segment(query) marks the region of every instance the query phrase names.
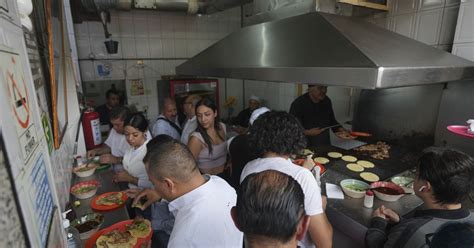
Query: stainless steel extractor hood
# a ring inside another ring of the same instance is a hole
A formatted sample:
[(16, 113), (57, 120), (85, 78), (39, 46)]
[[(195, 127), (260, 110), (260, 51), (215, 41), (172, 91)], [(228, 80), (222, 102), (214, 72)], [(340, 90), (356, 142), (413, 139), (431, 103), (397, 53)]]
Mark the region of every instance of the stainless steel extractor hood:
[(193, 75), (273, 81), (316, 83), (327, 85), (345, 86), (369, 89), (397, 87), (428, 84), (474, 78), (474, 62), (469, 61), (366, 22), (360, 19), (316, 12), (250, 26), (233, 33), (177, 67), (177, 73), (181, 75)]

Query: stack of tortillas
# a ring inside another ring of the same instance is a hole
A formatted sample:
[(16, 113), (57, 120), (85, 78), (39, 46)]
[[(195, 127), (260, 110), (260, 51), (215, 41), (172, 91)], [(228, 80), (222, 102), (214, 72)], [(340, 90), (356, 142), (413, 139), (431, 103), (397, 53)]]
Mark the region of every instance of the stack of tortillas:
[(357, 158), (353, 156), (345, 155), (346, 156), (342, 156), (341, 159), (347, 162), (356, 162), (357, 160)]
[(346, 165), (346, 168), (352, 171), (356, 172), (360, 172), (364, 171), (364, 168), (358, 164), (354, 163), (350, 163)]
[(374, 168), (375, 166), (372, 162), (363, 160), (359, 160), (358, 162), (357, 160), (357, 164), (365, 168)]
[(337, 152), (329, 152), (327, 155), (332, 158), (341, 158), (343, 155), (341, 153)]
[(314, 162), (322, 164), (327, 164), (330, 160), (324, 157), (316, 157), (315, 159), (314, 157)]
[(360, 177), (365, 180), (369, 182), (374, 182), (379, 181), (379, 176), (376, 175), (376, 174), (369, 172), (362, 172), (361, 174), (360, 172)]

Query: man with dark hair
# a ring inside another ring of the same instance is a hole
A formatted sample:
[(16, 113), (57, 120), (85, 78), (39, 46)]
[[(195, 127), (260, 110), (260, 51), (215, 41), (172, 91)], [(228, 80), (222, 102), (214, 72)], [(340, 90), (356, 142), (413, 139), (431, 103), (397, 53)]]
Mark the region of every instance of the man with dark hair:
[[(250, 147), (248, 143), (248, 133), (244, 133), (236, 136), (232, 138), (227, 141), (228, 145), (228, 152), (230, 156), (232, 169), (231, 177), (230, 181), (231, 185), (236, 189), (238, 189), (240, 181), (241, 174), (246, 164), (252, 160), (256, 159), (258, 157)], [(262, 108), (255, 109), (252, 113), (249, 120), (249, 126), (251, 126), (258, 117), (267, 112), (271, 110), (266, 107), (260, 107)]]
[(198, 125), (197, 126), (197, 121), (195, 111), (195, 107), (198, 102), (202, 99), (199, 95), (190, 95), (185, 98), (183, 105), (183, 107), (186, 117), (185, 124), (184, 122), (181, 138), (181, 142), (186, 145), (188, 143), (191, 133), (195, 131)]
[(134, 202), (139, 202), (142, 197), (146, 196), (148, 200), (143, 207), (144, 209), (161, 197), (169, 202), (169, 209), (175, 218), (174, 226), (168, 243), (168, 247), (242, 247), (242, 234), (233, 224), (230, 212), (231, 207), (235, 205), (236, 199), (236, 191), (220, 177), (207, 175), (201, 175), (193, 156), (186, 146), (179, 141), (171, 139), (151, 148), (149, 152), (147, 165), (149, 178), (155, 187), (154, 191), (148, 190), (137, 195)]
[(303, 129), (301, 125), (295, 117), (283, 111), (271, 111), (259, 116), (250, 128), (248, 139), (250, 148), (258, 154), (259, 158), (249, 162), (242, 171), (241, 182), (250, 174), (268, 170), (276, 170), (288, 175), (297, 181), (303, 190), (305, 197), (305, 213), (310, 216), (310, 221), (308, 231), (304, 239), (299, 242), (299, 246), (304, 247), (314, 247), (314, 243), (319, 248), (332, 247), (332, 227), (327, 218), (324, 212), (320, 188), (313, 174), (306, 168), (295, 165), (289, 160), (289, 156), (298, 152), (306, 147), (306, 139), (303, 133)]
[(269, 170), (258, 173), (252, 174), (246, 177), (238, 191), (237, 202), (236, 206), (232, 208), (232, 215), (235, 225), (244, 233), (245, 247), (251, 248), (256, 247), (269, 247), (276, 248), (291, 247), (293, 248), (297, 246), (297, 241), (302, 239), (307, 229), (309, 222), (309, 217), (305, 214), (304, 207), (304, 194), (299, 184), (294, 179), (287, 175), (274, 170)]
[(332, 130), (338, 134), (345, 132), (347, 131), (340, 126), (333, 126), (338, 125), (338, 123), (335, 118), (331, 100), (326, 96), (327, 86), (309, 84), (308, 87), (308, 92), (300, 96), (292, 102), (289, 112), (297, 118), (303, 126), (305, 134), (308, 140), (308, 146), (312, 147), (323, 144), (330, 144), (330, 138), (329, 131), (325, 128), (333, 125)]
[(153, 137), (158, 135), (163, 134), (173, 137), (175, 139), (180, 140), (182, 131), (178, 123), (177, 116), (177, 110), (175, 101), (171, 98), (165, 98), (161, 106), (161, 112), (153, 126), (152, 131)]
[(102, 146), (88, 151), (86, 156), (91, 159), (97, 155), (101, 155), (100, 158), (100, 163), (109, 164), (113, 164), (118, 165), (113, 169), (121, 169), (117, 167), (121, 166), (123, 156), (130, 146), (127, 142), (124, 133), (124, 121), (130, 116), (130, 112), (128, 108), (121, 106), (119, 106), (112, 109), (110, 113), (110, 119), (112, 126), (112, 128), (107, 138)]
[[(426, 245), (427, 235), (433, 233), (443, 224), (449, 222), (461, 222), (474, 221), (474, 213), (468, 209), (463, 208), (461, 202), (468, 196), (473, 182), (474, 172), (474, 159), (464, 153), (455, 150), (443, 148), (431, 148), (424, 151), (416, 170), (416, 175), (414, 185), (415, 194), (423, 200), (426, 209), (416, 211), (413, 218), (402, 220), (399, 215), (392, 210), (383, 206), (374, 211), (370, 227), (366, 235), (366, 243), (368, 247), (422, 247)], [(395, 225), (389, 229), (389, 224)]]
[(112, 125), (111, 120), (109, 116), (110, 115), (110, 111), (115, 107), (119, 106), (120, 102), (120, 96), (119, 92), (113, 89), (109, 89), (106, 93), (106, 103), (97, 107), (95, 111), (99, 113), (100, 119), (100, 123), (101, 125), (105, 125), (107, 124)]

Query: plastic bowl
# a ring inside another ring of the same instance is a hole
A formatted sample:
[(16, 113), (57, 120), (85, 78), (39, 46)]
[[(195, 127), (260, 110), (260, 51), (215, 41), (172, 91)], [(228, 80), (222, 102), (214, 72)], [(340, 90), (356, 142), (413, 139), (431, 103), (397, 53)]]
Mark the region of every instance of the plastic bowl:
[[(95, 171), (98, 166), (96, 163), (91, 163), (87, 164), (83, 164), (73, 168), (73, 172), (79, 177), (88, 177), (94, 174)], [(88, 170), (80, 171), (85, 168), (86, 168), (87, 166)]]
[[(88, 239), (99, 230), (104, 221), (104, 217), (102, 214), (94, 213), (88, 213), (72, 221), (71, 225), (77, 229), (78, 229), (80, 236), (81, 239), (84, 240)], [(96, 226), (91, 229), (87, 228), (84, 226), (79, 226), (89, 221), (93, 221), (97, 222), (97, 226)], [(81, 228), (82, 229), (84, 228), (83, 232), (81, 232)]]
[(410, 177), (398, 176), (397, 176), (390, 179), (391, 181), (392, 182), (398, 185), (403, 187), (404, 186), (406, 187), (414, 182), (414, 179)]
[[(340, 185), (344, 193), (348, 196), (354, 198), (360, 198), (364, 197), (366, 191), (369, 187), (370, 186), (366, 183), (362, 181), (353, 179), (345, 179), (340, 182)], [(362, 191), (357, 191), (347, 187), (351, 185), (355, 185), (359, 187), (365, 189)]]
[[(381, 200), (391, 202), (396, 201), (401, 198), (404, 194), (405, 192), (402, 187), (399, 186), (391, 182), (386, 182), (378, 181), (380, 182), (375, 182), (370, 185), (370, 188), (374, 188), (374, 190), (372, 191), (376, 194), (374, 195)], [(394, 192), (394, 194), (389, 194), (381, 192), (375, 188), (386, 188)]]
[[(76, 198), (81, 199), (86, 199), (91, 197), (95, 195), (99, 186), (99, 182), (94, 180), (95, 181), (87, 181), (81, 182), (73, 186), (70, 191)], [(89, 186), (94, 186), (94, 188), (86, 192), (82, 193), (77, 193), (77, 190), (84, 187), (91, 187)]]

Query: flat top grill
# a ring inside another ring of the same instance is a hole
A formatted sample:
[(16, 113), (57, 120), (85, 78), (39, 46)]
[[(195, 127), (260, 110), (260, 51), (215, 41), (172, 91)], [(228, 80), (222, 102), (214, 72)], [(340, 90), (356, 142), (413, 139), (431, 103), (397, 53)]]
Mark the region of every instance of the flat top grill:
[(346, 165), (351, 162), (344, 161), (341, 159), (336, 159), (328, 157), (327, 152), (338, 152), (344, 155), (349, 155), (357, 157), (358, 160), (366, 160), (375, 164), (375, 168), (365, 168), (363, 172), (371, 172), (377, 174), (380, 178), (381, 181), (386, 180), (395, 175), (415, 167), (418, 159), (421, 154), (421, 150), (413, 150), (413, 148), (404, 147), (397, 145), (391, 145), (390, 143), (391, 149), (389, 150), (390, 158), (384, 159), (383, 160), (375, 159), (363, 153), (352, 150), (346, 150), (336, 147), (328, 145), (323, 145), (313, 149), (311, 149), (315, 152), (314, 157), (322, 156), (327, 158), (331, 161), (324, 166), (328, 169), (336, 171), (350, 178), (361, 180), (364, 180), (359, 176), (360, 172), (353, 172), (346, 168)]

